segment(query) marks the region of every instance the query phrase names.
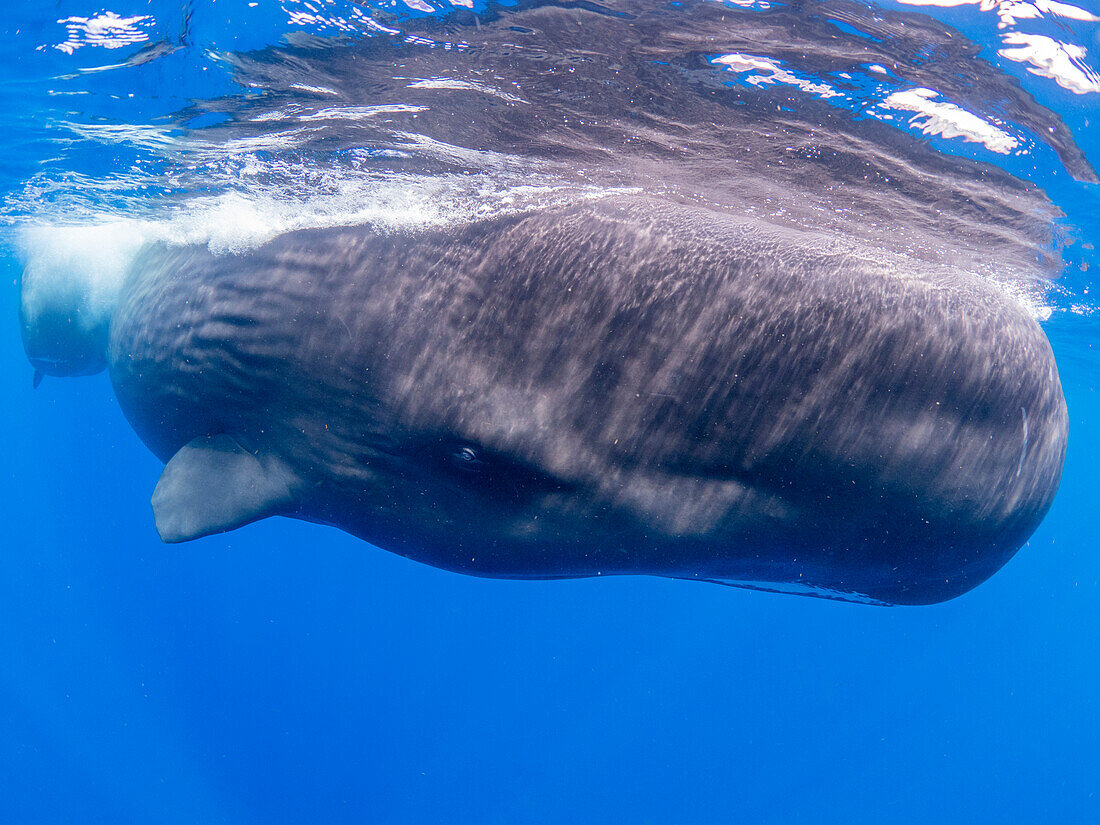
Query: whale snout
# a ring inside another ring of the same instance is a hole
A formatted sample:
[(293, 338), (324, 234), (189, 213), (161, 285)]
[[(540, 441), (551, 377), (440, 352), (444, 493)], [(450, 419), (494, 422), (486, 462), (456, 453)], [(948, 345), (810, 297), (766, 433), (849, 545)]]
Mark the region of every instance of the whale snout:
[(44, 226), (25, 230), (20, 240), (25, 263), (20, 284), (20, 319), (24, 349), (30, 363), (39, 373), (55, 376), (77, 376), (94, 374), (106, 368), (109, 327), (122, 285), (144, 237), (133, 223), (118, 222), (83, 226)]
[(46, 375), (65, 377), (96, 374), (106, 368), (109, 316), (98, 310), (78, 284), (46, 293), (34, 287), (34, 281), (25, 276), (20, 309), (21, 330), (25, 354), (36, 371)]

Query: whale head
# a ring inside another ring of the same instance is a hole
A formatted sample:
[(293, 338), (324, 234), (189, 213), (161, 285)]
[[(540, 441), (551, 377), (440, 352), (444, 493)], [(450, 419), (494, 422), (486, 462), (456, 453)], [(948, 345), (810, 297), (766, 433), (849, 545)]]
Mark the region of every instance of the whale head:
[(398, 236), (360, 226), (291, 232), (244, 254), (219, 255), (204, 247), (152, 247), (137, 256), (111, 322), (107, 359), (116, 395), (136, 432), (167, 465), (152, 499), (157, 528), (166, 541), (187, 541), (278, 514), (333, 525), (385, 549), (446, 569), (507, 578), (553, 578), (613, 574), (653, 574), (907, 604), (941, 601), (969, 590), (1003, 565), (1034, 530), (1057, 490), (1066, 445), (1066, 409), (1049, 343), (1025, 306), (979, 277), (951, 269), (902, 268), (856, 252), (820, 250), (803, 238), (765, 231), (703, 209), (632, 196)]
[(134, 254), (144, 239), (131, 223), (111, 223), (76, 227), (37, 227), (24, 233), (20, 243), (26, 263), (21, 278), (19, 311), (23, 345), (30, 363), (39, 374), (64, 377), (96, 374), (107, 367), (107, 341), (111, 317), (127, 269)]

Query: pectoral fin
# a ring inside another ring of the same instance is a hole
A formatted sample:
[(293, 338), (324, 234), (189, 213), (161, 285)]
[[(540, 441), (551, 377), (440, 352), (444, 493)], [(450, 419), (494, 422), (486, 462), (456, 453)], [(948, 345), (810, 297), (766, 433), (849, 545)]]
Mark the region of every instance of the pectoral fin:
[(176, 453), (164, 468), (152, 497), (152, 503), (157, 529), (163, 541), (172, 543), (186, 541), (212, 534), (231, 530), (260, 519), (292, 510), (295, 502), (296, 477), (280, 459), (262, 454), (257, 455), (245, 449), (232, 436), (222, 434), (194, 439)]

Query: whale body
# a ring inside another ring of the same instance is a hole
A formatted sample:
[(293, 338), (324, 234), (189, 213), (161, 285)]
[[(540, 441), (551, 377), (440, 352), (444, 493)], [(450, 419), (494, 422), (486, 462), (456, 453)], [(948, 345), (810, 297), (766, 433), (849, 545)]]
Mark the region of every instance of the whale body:
[[(139, 436), (167, 464), (152, 498), (156, 525), (165, 542), (185, 541), (278, 514), (336, 526), (379, 547), (440, 567), (481, 576), (531, 578), (650, 574), (895, 604), (933, 603), (957, 596), (988, 578), (1020, 548), (1048, 510), (1058, 485), (1066, 446), (1067, 413), (1051, 348), (1024, 305), (978, 275), (934, 267), (899, 267), (810, 235), (764, 228), (702, 207), (643, 196), (618, 196), (400, 234), (348, 226), (288, 232), (247, 253), (215, 254), (203, 246), (150, 245), (138, 255), (118, 290), (101, 354), (123, 410)], [(62, 353), (45, 353), (32, 327), (51, 328), (48, 308), (24, 313), (29, 356), (41, 372), (74, 372)], [(82, 367), (101, 358), (78, 353)]]

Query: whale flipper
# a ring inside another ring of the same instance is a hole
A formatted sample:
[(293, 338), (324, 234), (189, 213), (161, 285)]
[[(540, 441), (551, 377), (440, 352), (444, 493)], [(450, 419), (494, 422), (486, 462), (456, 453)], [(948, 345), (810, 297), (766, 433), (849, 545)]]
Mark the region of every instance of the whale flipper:
[(196, 438), (179, 450), (165, 466), (152, 497), (152, 503), (157, 529), (163, 541), (172, 543), (186, 541), (234, 529), (263, 518), (293, 510), (296, 478), (279, 458), (249, 452), (230, 435), (220, 435)]

